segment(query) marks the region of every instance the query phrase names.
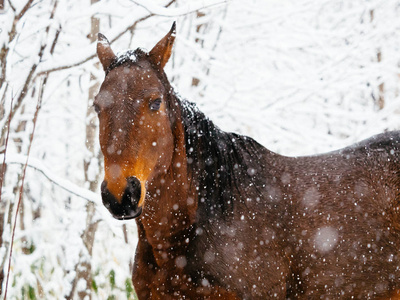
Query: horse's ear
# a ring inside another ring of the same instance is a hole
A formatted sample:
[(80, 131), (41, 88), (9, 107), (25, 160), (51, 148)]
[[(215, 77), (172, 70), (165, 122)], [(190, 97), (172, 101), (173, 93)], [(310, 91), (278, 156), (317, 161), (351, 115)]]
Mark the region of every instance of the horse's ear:
[(166, 64), (168, 61), (171, 55), (172, 49), (176, 34), (176, 22), (174, 22), (170, 30), (167, 35), (158, 42), (149, 53), (150, 59), (154, 65), (155, 65), (161, 69), (163, 69)]
[(106, 71), (109, 67), (116, 56), (115, 55), (110, 46), (109, 42), (105, 36), (103, 34), (99, 33), (98, 35), (97, 52), (98, 57), (103, 67), (104, 71)]

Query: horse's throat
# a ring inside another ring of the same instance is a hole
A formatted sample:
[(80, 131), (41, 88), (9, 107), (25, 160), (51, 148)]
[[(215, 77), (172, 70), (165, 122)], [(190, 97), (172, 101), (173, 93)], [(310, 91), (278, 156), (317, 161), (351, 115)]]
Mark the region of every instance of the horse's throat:
[(153, 255), (156, 261), (158, 266), (169, 266), (170, 269), (176, 266), (182, 268), (186, 258), (187, 249), (189, 242), (193, 238), (194, 226), (193, 224), (187, 227), (183, 228), (179, 231), (174, 234), (170, 234), (163, 236), (151, 238), (151, 242), (149, 239), (149, 235), (146, 231), (146, 235), (150, 244), (151, 244), (152, 248)]
[(147, 240), (152, 247), (154, 256), (157, 262), (160, 266), (170, 261), (175, 261), (177, 253), (183, 256), (190, 238), (189, 234), (192, 229), (196, 219), (197, 203), (191, 190), (188, 178), (183, 176), (177, 177), (175, 172), (175, 177), (170, 174), (152, 182), (149, 185), (147, 196), (141, 219)]

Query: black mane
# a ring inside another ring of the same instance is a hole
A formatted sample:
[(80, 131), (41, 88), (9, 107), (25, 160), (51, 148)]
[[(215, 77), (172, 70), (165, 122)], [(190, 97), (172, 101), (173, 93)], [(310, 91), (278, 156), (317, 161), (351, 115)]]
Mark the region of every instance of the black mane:
[[(254, 196), (254, 190), (266, 185), (262, 183), (257, 178), (263, 177), (259, 172), (264, 172), (265, 168), (262, 157), (267, 150), (251, 138), (233, 133), (224, 132), (220, 129), (200, 111), (198, 109), (195, 104), (184, 100), (181, 104), (182, 117), (185, 130), (186, 150), (189, 167), (189, 171), (197, 183), (199, 202), (199, 207), (208, 217), (225, 216), (233, 213), (234, 206), (237, 201), (245, 202), (247, 198)], [(240, 195), (239, 199), (236, 198)]]

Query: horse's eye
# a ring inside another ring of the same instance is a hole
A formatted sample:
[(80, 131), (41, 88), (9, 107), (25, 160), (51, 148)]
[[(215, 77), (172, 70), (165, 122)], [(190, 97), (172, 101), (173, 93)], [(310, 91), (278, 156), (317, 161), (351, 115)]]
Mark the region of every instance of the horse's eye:
[(97, 104), (93, 104), (94, 109), (97, 114), (101, 113), (100, 112), (100, 108)]
[(159, 98), (158, 98), (154, 100), (150, 103), (150, 108), (152, 111), (156, 111), (160, 109), (161, 104), (162, 100)]

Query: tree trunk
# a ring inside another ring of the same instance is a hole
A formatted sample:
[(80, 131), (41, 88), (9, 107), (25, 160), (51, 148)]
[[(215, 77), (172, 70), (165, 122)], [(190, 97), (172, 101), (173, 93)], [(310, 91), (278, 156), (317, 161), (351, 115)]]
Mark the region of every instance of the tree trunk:
[[(95, 237), (95, 234), (98, 226), (98, 222), (94, 220), (95, 214), (95, 204), (89, 201), (86, 206), (87, 217), (86, 220), (86, 227), (81, 237), (85, 248), (81, 251), (78, 262), (75, 268), (76, 272), (71, 292), (67, 299), (76, 299), (75, 295), (76, 293), (79, 299), (91, 299), (92, 283), (93, 279), (92, 276), (91, 259)], [(87, 122), (86, 127), (86, 137), (85, 146), (89, 155), (85, 158), (84, 163), (85, 180), (89, 185), (89, 189), (94, 192), (97, 190), (98, 185), (99, 173), (97, 172), (94, 178), (92, 168), (99, 170), (99, 161), (100, 155), (99, 151), (95, 149), (96, 125), (96, 116), (92, 108), (94, 97), (100, 85), (92, 73), (90, 76), (90, 85), (88, 99), (88, 107), (86, 117)], [(91, 17), (91, 32), (88, 38), (93, 42), (96, 40), (99, 29), (99, 18)], [(91, 0), (91, 4), (95, 3), (99, 0)], [(98, 63), (95, 64), (96, 68), (99, 68)]]

